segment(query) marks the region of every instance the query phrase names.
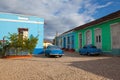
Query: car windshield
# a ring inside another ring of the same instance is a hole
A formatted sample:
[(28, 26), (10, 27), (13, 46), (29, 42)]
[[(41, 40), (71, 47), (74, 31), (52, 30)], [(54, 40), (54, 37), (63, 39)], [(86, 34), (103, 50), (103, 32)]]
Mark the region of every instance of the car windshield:
[(96, 46), (91, 46), (92, 48), (96, 48)]
[(96, 46), (92, 45), (86, 45), (82, 48), (96, 48)]
[(87, 48), (85, 45), (83, 48)]
[(61, 49), (57, 46), (48, 46), (49, 49)]

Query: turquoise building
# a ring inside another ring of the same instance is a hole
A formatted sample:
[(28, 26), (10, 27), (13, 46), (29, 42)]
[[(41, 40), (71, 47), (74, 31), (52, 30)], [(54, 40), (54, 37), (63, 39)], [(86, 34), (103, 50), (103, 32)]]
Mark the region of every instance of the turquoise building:
[(58, 36), (57, 35), (55, 42), (56, 40), (55, 44), (61, 48), (69, 50), (71, 50), (75, 49), (75, 32), (72, 30), (69, 31), (64, 33)]
[(0, 11), (0, 38), (1, 42), (4, 38), (4, 40), (8, 38), (5, 37), (8, 36), (8, 33), (19, 33), (23, 34), (23, 37), (30, 37), (31, 35), (36, 36), (38, 36), (38, 40), (39, 38), (37, 45), (34, 50), (33, 53), (36, 54), (41, 54), (43, 50), (43, 45), (44, 31), (44, 27), (43, 29), (44, 25), (44, 19), (42, 18), (40, 18), (36, 16), (32, 16), (24, 15), (17, 14), (5, 13), (1, 13)]

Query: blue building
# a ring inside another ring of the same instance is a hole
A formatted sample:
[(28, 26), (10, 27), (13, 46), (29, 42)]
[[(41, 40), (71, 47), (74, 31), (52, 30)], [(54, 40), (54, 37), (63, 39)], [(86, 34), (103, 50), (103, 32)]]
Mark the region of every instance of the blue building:
[(71, 31), (68, 31), (58, 36), (57, 36), (55, 41), (57, 42), (54, 44), (64, 49), (71, 50), (75, 49), (75, 32), (73, 30), (69, 30)]
[(36, 36), (38, 36), (38, 40), (39, 39), (37, 44), (33, 52), (35, 54), (40, 54), (43, 50), (43, 39), (44, 33), (43, 35), (44, 31), (44, 27), (43, 29), (44, 24), (44, 20), (45, 19), (34, 16), (23, 15), (17, 14), (5, 13), (1, 13), (0, 11), (0, 40), (6, 39), (8, 39), (4, 37), (10, 35), (7, 33), (22, 33), (23, 35), (23, 37), (30, 37), (31, 35)]

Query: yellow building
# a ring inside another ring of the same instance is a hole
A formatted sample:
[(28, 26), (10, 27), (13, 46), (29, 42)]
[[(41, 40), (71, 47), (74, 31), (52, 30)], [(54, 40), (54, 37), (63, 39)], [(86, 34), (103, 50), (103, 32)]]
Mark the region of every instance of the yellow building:
[(51, 41), (47, 40), (44, 39), (44, 42), (43, 45), (45, 49), (48, 45), (53, 45)]

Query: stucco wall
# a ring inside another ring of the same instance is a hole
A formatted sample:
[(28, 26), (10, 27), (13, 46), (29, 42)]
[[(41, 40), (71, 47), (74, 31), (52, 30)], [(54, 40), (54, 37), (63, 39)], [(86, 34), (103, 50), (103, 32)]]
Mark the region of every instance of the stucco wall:
[(75, 48), (77, 52), (79, 49), (79, 45), (78, 47), (79, 41), (78, 42), (79, 39), (78, 34), (81, 33), (82, 33), (82, 45), (83, 47), (86, 43), (86, 35), (85, 34), (87, 30), (90, 30), (92, 33), (92, 44), (95, 45), (95, 40), (94, 36), (95, 36), (94, 30), (98, 28), (100, 28), (102, 32), (101, 31), (102, 41), (102, 50), (106, 52), (110, 52), (111, 50), (111, 37), (110, 24), (111, 24), (115, 23), (120, 22), (120, 18), (116, 19), (107, 21), (106, 22), (91, 26), (87, 28), (80, 30), (76, 31), (75, 34), (76, 32), (75, 37), (76, 37), (75, 44), (76, 42)]
[[(44, 24), (44, 20), (45, 19), (34, 16), (30, 16), (22, 15), (14, 14), (4, 13), (0, 13), (0, 40), (2, 40), (4, 36), (8, 36), (8, 33), (18, 33), (18, 28), (28, 28), (28, 36), (34, 35), (32, 36), (38, 36), (39, 34), (39, 38), (38, 43), (34, 51), (35, 54), (37, 54), (41, 52), (39, 51), (43, 49), (43, 35), (44, 27), (43, 29)], [(7, 39), (6, 37), (5, 39)]]

